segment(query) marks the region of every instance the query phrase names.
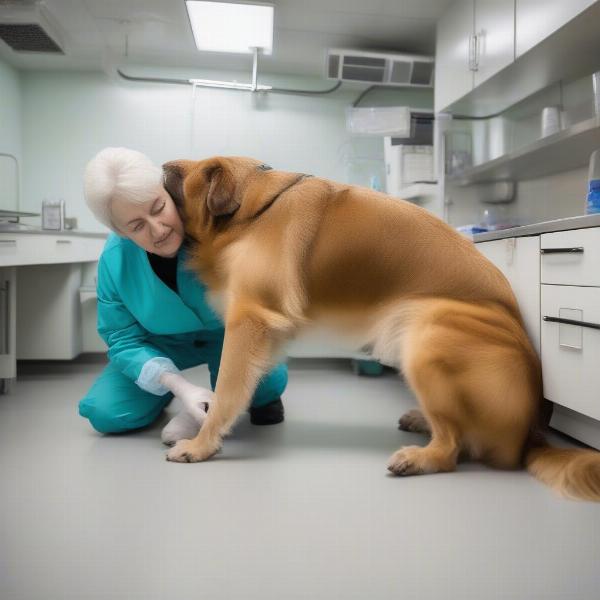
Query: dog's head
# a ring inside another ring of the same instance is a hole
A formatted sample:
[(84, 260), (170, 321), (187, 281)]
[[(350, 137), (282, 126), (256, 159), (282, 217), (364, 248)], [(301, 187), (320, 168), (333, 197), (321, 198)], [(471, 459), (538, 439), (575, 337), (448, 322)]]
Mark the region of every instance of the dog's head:
[(255, 159), (238, 157), (215, 157), (200, 161), (178, 160), (163, 164), (164, 185), (181, 212), (187, 233), (198, 239), (209, 228), (221, 228), (234, 223), (241, 223), (259, 215), (277, 196), (297, 178), (298, 174), (274, 171), (267, 165)]

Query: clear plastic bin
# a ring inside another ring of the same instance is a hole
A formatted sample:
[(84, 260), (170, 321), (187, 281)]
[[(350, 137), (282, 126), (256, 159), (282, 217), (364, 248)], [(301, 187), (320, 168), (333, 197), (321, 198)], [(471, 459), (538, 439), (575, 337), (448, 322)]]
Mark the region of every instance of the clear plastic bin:
[(346, 122), (348, 132), (357, 135), (374, 135), (379, 136), (410, 137), (411, 133), (411, 112), (409, 107), (402, 106), (400, 107), (369, 107), (361, 108), (349, 107), (346, 111)]

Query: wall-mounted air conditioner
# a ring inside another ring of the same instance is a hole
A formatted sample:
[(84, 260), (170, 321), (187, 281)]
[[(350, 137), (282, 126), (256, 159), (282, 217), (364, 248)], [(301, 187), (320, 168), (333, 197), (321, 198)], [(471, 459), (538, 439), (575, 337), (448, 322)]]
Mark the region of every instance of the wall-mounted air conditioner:
[(433, 86), (434, 64), (434, 57), (427, 56), (393, 53), (383, 53), (345, 49), (328, 49), (326, 69), (327, 77), (332, 79), (382, 85), (425, 88)]
[(0, 2), (0, 40), (6, 44), (15, 52), (65, 54), (65, 38), (61, 35), (59, 26), (45, 8), (42, 2), (27, 0), (10, 0)]

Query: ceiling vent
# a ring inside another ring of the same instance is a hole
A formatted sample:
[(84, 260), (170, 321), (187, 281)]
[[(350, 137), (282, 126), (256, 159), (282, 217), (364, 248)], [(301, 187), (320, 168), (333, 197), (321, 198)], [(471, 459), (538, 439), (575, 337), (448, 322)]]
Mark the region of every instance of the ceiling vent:
[(380, 85), (410, 87), (433, 87), (434, 58), (429, 56), (389, 53), (383, 53), (344, 49), (328, 49), (327, 54), (327, 77), (332, 79)]
[(58, 29), (48, 12), (40, 2), (22, 1), (8, 0), (10, 1), (0, 1), (0, 39), (10, 47), (15, 52), (64, 54), (64, 43)]

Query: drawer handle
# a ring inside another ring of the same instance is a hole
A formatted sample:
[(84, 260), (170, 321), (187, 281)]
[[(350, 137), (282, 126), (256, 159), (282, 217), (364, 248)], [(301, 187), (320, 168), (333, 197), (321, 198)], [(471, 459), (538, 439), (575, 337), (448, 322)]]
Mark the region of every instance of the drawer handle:
[(56, 240), (56, 243), (59, 244), (71, 244), (72, 242), (72, 240)]
[(543, 320), (549, 322), (553, 322), (584, 327), (595, 329), (600, 329), (600, 324), (597, 324), (588, 322), (569, 319), (554, 317), (547, 316), (543, 316)]
[(4, 240), (0, 240), (0, 245), (2, 245), (6, 247), (13, 247), (17, 245), (17, 241), (15, 240), (10, 240), (2, 239)]
[(584, 253), (584, 247), (574, 247), (572, 248), (553, 248), (541, 249), (540, 252), (542, 254), (546, 254), (569, 253)]

